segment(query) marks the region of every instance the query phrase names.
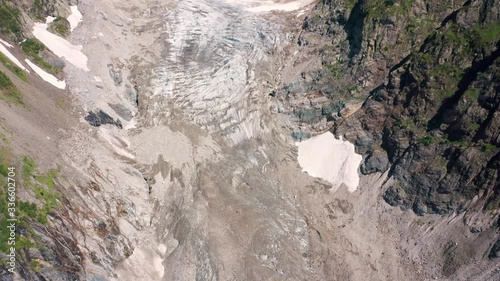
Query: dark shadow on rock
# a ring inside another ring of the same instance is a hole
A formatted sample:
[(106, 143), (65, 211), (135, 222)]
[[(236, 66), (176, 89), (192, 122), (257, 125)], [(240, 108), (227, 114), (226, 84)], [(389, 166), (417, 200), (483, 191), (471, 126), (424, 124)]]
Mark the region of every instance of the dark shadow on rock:
[[(455, 94), (444, 101), (438, 110), (436, 115), (428, 122), (427, 128), (428, 132), (440, 127), (440, 125), (444, 123), (444, 119), (445, 115), (449, 110), (453, 109), (460, 100), (462, 96), (473, 82), (477, 79), (478, 72), (483, 72), (491, 66), (494, 62), (500, 55), (500, 43), (497, 43), (497, 49), (492, 53), (488, 56), (481, 60), (474, 63), (473, 64), (462, 77), (458, 85), (458, 89)], [(453, 135), (451, 135), (451, 140), (453, 140)], [(485, 128), (480, 128), (479, 132), (480, 131)]]
[(351, 12), (347, 23), (344, 27), (347, 34), (347, 39), (349, 42), (350, 49), (348, 57), (351, 59), (360, 53), (362, 44), (363, 36), (364, 22), (366, 15), (362, 8), (364, 0), (358, 0)]

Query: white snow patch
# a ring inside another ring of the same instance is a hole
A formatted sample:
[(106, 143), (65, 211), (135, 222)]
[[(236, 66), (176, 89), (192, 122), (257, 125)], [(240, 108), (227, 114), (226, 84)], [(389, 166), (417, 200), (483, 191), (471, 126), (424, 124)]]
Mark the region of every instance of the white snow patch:
[(14, 46), (5, 41), (1, 39), (0, 38), (0, 43), (1, 43), (10, 48), (14, 48), (12, 47)]
[(72, 31), (75, 29), (82, 20), (83, 17), (77, 6), (76, 5), (74, 6), (70, 6), (71, 12), (72, 12), (70, 16), (67, 19), (70, 24), (71, 30)]
[(337, 139), (329, 132), (316, 136), (303, 142), (295, 143), (298, 147), (298, 161), (305, 172), (314, 177), (318, 177), (326, 180), (331, 183), (334, 188), (338, 188), (341, 184), (345, 184), (350, 192), (356, 191), (359, 184), (358, 168), (362, 160), (362, 156), (355, 153), (355, 149), (354, 145), (341, 139)]
[(161, 257), (157, 256), (155, 256), (154, 259), (154, 267), (160, 278), (161, 279), (164, 275), (164, 270), (163, 261), (164, 261)]
[(33, 30), (33, 35), (39, 40), (43, 43), (56, 55), (61, 58), (64, 58), (73, 65), (86, 71), (90, 70), (87, 66), (88, 59), (82, 52), (82, 45), (74, 45), (62, 38), (52, 33), (47, 30), (48, 25), (53, 19), (53, 17), (47, 17), (46, 23), (35, 23)]
[(64, 80), (62, 81), (59, 80), (54, 76), (48, 73), (27, 59), (25, 59), (25, 61), (30, 67), (32, 69), (45, 81), (60, 89), (64, 89), (66, 88), (66, 84)]
[(55, 21), (56, 17), (48, 16), (47, 16), (46, 20), (46, 24), (53, 23), (51, 22)]
[[(10, 60), (19, 67), (25, 71), (29, 73), (30, 73), (28, 69), (12, 54), (10, 53), (6, 47), (13, 48), (13, 46), (6, 42), (0, 39), (1, 44), (0, 45), (0, 52), (3, 54)], [(3, 44), (5, 44), (6, 45), (4, 46)]]

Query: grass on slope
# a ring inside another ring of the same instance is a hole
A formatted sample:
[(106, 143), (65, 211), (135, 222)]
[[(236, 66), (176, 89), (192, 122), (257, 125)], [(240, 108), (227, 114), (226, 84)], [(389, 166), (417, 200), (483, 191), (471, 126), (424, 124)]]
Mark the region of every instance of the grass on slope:
[(35, 174), (37, 167), (36, 162), (32, 159), (26, 156), (24, 156), (22, 160), (23, 164), (23, 171), (22, 169), (24, 185), (27, 189), (32, 190), (35, 194), (35, 198), (44, 204), (36, 208), (36, 220), (43, 224), (48, 224), (47, 215), (51, 212), (53, 208), (57, 206), (57, 201), (59, 197), (59, 193), (55, 189), (55, 181), (58, 176), (58, 171), (53, 169), (46, 173), (40, 174)]
[(26, 72), (11, 62), (4, 54), (0, 53), (0, 61), (3, 65), (17, 76), (22, 80), (26, 82), (27, 82), (27, 77)]
[[(18, 226), (26, 230), (25, 234), (17, 234), (15, 249), (31, 248), (35, 246), (32, 235), (34, 235), (30, 229), (28, 221), (34, 221), (46, 225), (48, 224), (47, 216), (52, 210), (58, 206), (59, 193), (55, 189), (55, 181), (58, 176), (58, 170), (51, 170), (46, 173), (37, 173), (37, 165), (35, 161), (27, 156), (23, 156), (20, 167), (16, 169), (16, 189), (23, 187), (28, 190), (32, 191), (39, 203), (16, 200), (16, 214)], [(7, 229), (9, 215), (7, 207), (8, 194), (4, 188), (0, 188), (0, 226), (2, 230)], [(11, 161), (7, 157), (3, 157), (2, 149), (0, 147), (0, 186), (7, 186), (8, 167), (13, 166)], [(7, 253), (8, 247), (9, 231), (0, 231), (0, 252)]]
[(0, 0), (0, 33), (5, 35), (12, 36), (18, 39), (22, 37), (22, 33), (21, 26), (19, 22), (19, 18), (20, 12), (18, 9), (11, 7), (6, 3), (7, 1)]
[(0, 97), (10, 103), (20, 105), (24, 105), (19, 89), (14, 85), (8, 76), (4, 73), (0, 71)]
[(49, 72), (53, 74), (57, 74), (61, 69), (53, 66), (46, 62), (39, 54), (41, 52), (46, 48), (44, 44), (38, 40), (33, 38), (28, 38), (30, 39), (25, 40), (21, 45), (23, 52), (27, 55), (32, 58), (33, 62), (42, 68)]

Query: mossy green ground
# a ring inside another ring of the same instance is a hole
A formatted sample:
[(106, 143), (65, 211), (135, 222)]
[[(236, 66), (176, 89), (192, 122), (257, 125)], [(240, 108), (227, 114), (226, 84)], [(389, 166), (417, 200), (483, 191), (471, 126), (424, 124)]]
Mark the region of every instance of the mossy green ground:
[(24, 103), (21, 96), (21, 93), (18, 88), (14, 85), (10, 79), (5, 73), (0, 71), (0, 97), (8, 102), (13, 104), (24, 105)]
[(27, 82), (28, 81), (27, 76), (25, 71), (24, 71), (9, 60), (4, 54), (0, 53), (0, 62), (8, 69), (12, 72), (18, 77), (25, 82)]
[[(16, 249), (33, 247), (35, 244), (32, 242), (34, 233), (30, 231), (28, 221), (36, 221), (42, 224), (48, 225), (47, 215), (58, 206), (59, 193), (55, 189), (55, 182), (58, 176), (58, 170), (51, 170), (45, 173), (38, 173), (36, 162), (28, 156), (24, 156), (21, 160), (16, 171), (16, 187), (18, 191), (23, 188), (34, 193), (38, 203), (17, 200), (16, 205), (17, 225), (28, 230), (26, 237), (18, 234), (16, 242)], [(0, 216), (0, 227), (5, 230), (8, 224), (7, 217), (7, 206), (5, 203), (8, 199), (5, 188), (7, 181), (8, 172), (9, 167), (15, 166), (8, 157), (2, 157), (2, 153), (0, 153), (0, 183), (3, 187), (0, 190)], [(7, 252), (9, 232), (3, 230), (0, 234), (0, 252)]]

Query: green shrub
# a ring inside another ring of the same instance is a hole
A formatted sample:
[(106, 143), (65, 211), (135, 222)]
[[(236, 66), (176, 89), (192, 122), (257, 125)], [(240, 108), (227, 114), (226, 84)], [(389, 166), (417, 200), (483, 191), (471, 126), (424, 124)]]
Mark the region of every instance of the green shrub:
[(21, 45), (23, 51), (28, 55), (32, 57), (37, 56), (38, 56), (40, 52), (44, 50), (45, 48), (44, 44), (39, 41), (39, 40), (32, 38), (25, 40)]
[(434, 143), (436, 143), (436, 139), (431, 136), (428, 135), (418, 140), (418, 143), (425, 146), (428, 146)]

